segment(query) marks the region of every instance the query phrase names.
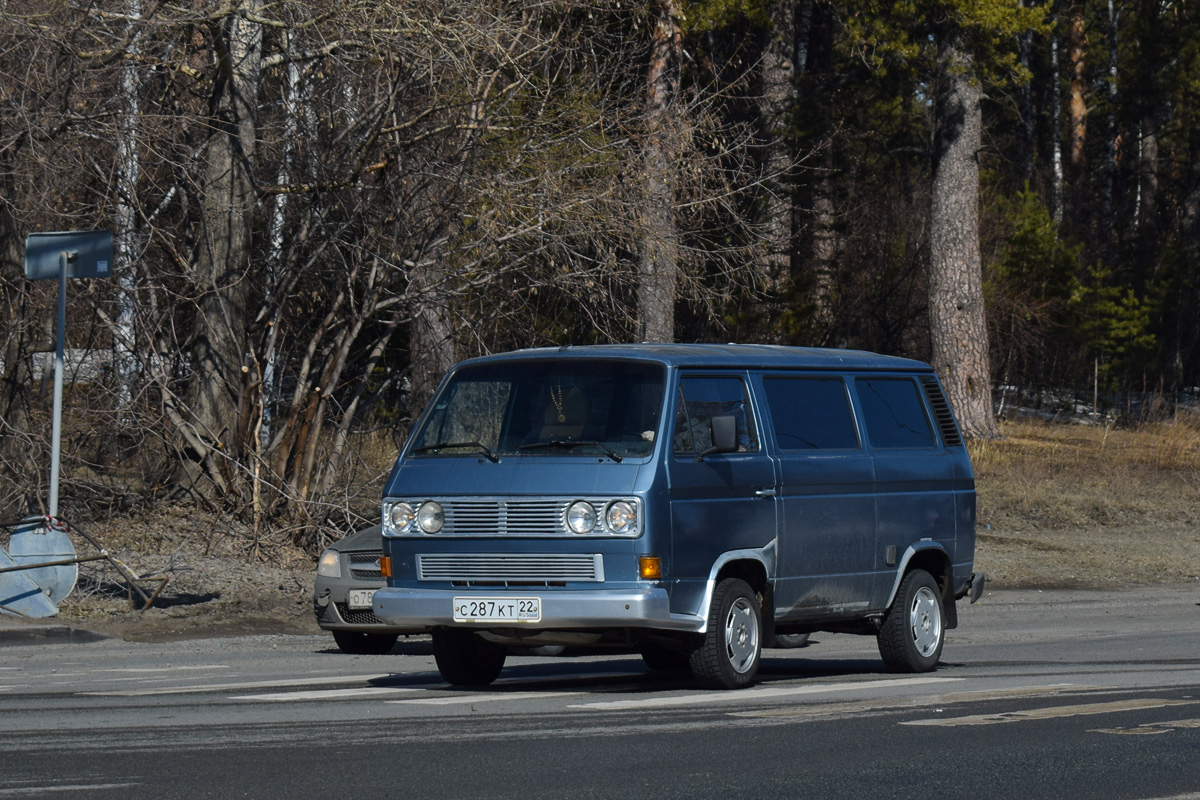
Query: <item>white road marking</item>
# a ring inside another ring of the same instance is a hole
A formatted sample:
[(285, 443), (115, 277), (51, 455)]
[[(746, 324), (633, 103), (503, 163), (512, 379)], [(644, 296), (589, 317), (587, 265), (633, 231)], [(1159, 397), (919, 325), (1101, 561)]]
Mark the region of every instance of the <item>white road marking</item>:
[(140, 785), (135, 783), (95, 783), (91, 784), (69, 784), (7, 788), (0, 788), (0, 797), (8, 796), (39, 795), (49, 792), (93, 792), (98, 790), (119, 789), (134, 787)]
[(522, 701), (534, 699), (583, 695), (589, 692), (507, 692), (505, 693), (494, 693), (421, 698), (385, 701), (389, 704), (449, 705), (462, 704), (473, 704), (504, 701)]
[(1077, 691), (1102, 688), (1065, 683), (1041, 686), (1015, 687), (1003, 689), (884, 697), (865, 700), (813, 705), (796, 705), (739, 712), (734, 712), (731, 716), (754, 718), (785, 718), (836, 715), (873, 711), (947, 705), (982, 701), (1057, 694), (1069, 688)]
[(1135, 728), (1116, 728), (1092, 729), (1088, 732), (1112, 734), (1133, 735), (1142, 735), (1166, 733), (1178, 729), (1195, 729), (1200, 728), (1200, 719), (1187, 719), (1183, 720), (1173, 720), (1158, 722), (1144, 723)]
[(1038, 708), (1019, 711), (908, 721), (899, 724), (905, 725), (938, 726), (949, 727), (999, 724), (1013, 722), (1132, 711), (1183, 705), (1196, 705), (1199, 701), (1189, 701), (1152, 698), (1123, 700), (1103, 703), (1090, 703)]
[(759, 700), (860, 690), (883, 689), (908, 686), (951, 683), (965, 680), (961, 678), (915, 677), (872, 681), (862, 681), (775, 688), (767, 687), (747, 689), (730, 692), (712, 692), (655, 698), (601, 702), (569, 706), (574, 709), (602, 710), (650, 709), (696, 705), (713, 705), (723, 703), (747, 704)]
[(225, 669), (229, 669), (228, 665), (214, 664), (212, 665), (175, 666), (157, 667), (129, 668), (110, 668), (101, 670), (97, 670), (98, 672), (121, 673), (155, 673), (168, 672), (195, 671)]
[(357, 697), (405, 694), (424, 690), (419, 688), (368, 686), (342, 689), (317, 690), (236, 696), (228, 698), (232, 700), (289, 702), (313, 700), (330, 700)]
[(124, 690), (115, 690), (80, 693), (86, 696), (112, 696), (123, 697), (146, 696), (244, 690), (249, 689), (282, 688), (292, 686), (347, 684), (366, 682), (393, 677), (389, 674), (374, 674), (372, 675), (348, 675), (319, 678), (315, 677), (268, 681), (258, 681), (238, 683), (209, 684)]

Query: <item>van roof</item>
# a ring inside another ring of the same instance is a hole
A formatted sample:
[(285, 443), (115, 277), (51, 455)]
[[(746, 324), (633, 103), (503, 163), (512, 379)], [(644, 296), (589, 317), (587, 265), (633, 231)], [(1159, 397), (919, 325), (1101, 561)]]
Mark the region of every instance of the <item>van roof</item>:
[(920, 361), (858, 350), (827, 348), (811, 348), (761, 344), (657, 344), (643, 343), (554, 347), (525, 349), (473, 359), (466, 363), (490, 362), (499, 360), (561, 358), (596, 358), (649, 360), (676, 367), (738, 368), (878, 369), (882, 370), (931, 371), (931, 366)]

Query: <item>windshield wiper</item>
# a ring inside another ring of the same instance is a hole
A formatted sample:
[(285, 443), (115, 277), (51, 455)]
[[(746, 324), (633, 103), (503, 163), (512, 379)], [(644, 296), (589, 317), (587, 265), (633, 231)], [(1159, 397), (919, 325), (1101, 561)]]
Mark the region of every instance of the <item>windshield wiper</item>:
[(604, 443), (596, 440), (553, 440), (545, 442), (535, 442), (518, 446), (518, 450), (529, 450), (556, 447), (595, 446), (599, 448), (617, 463), (623, 462), (623, 457), (618, 454)]
[(498, 455), (494, 454), (491, 450), (481, 443), (474, 441), (468, 442), (442, 442), (432, 445), (415, 448), (412, 453), (431, 452), (437, 452), (443, 449), (450, 448), (459, 448), (468, 447), (473, 448), (484, 455), (487, 459), (493, 463), (497, 463), (501, 460)]

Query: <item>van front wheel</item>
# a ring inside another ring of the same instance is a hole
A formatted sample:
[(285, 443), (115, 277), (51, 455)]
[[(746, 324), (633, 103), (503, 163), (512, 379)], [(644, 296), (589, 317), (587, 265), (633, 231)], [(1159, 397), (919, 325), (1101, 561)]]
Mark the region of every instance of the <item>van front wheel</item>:
[(714, 592), (705, 637), (702, 644), (690, 654), (690, 663), (693, 674), (702, 685), (711, 688), (732, 689), (744, 687), (753, 682), (760, 662), (762, 622), (759, 603), (751, 587), (740, 579), (728, 578), (719, 583)]
[(506, 649), (502, 646), (481, 638), (472, 631), (459, 629), (435, 629), (432, 633), (432, 647), (436, 665), (444, 680), (453, 685), (480, 686), (491, 684), (499, 675), (503, 668), (506, 658)]
[(932, 576), (923, 570), (914, 569), (904, 577), (892, 605), (885, 616), (877, 638), (879, 651), (886, 666), (890, 671), (907, 673), (926, 672), (933, 670), (939, 660), (944, 644), (945, 631), (941, 592)]

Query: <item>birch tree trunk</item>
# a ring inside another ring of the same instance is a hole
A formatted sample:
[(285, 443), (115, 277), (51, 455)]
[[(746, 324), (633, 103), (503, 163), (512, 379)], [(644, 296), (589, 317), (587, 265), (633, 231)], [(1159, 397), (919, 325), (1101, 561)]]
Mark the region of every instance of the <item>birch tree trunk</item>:
[(1052, 140), (1051, 144), (1052, 176), (1052, 216), (1056, 223), (1062, 223), (1064, 212), (1064, 188), (1063, 133), (1063, 105), (1060, 60), (1060, 40), (1057, 30), (1057, 17), (1050, 38), (1050, 58), (1052, 110)]
[(140, 250), (136, 215), (138, 182), (140, 177), (140, 154), (138, 143), (140, 104), (140, 85), (137, 62), (140, 47), (136, 27), (142, 15), (141, 0), (128, 0), (126, 11), (130, 20), (126, 28), (130, 41), (126, 52), (130, 57), (121, 65), (120, 88), (124, 107), (118, 130), (116, 174), (118, 196), (115, 211), (115, 273), (118, 284), (118, 309), (113, 347), (117, 381), (117, 402), (119, 407), (125, 408), (132, 399), (136, 370), (134, 353), (136, 349), (135, 335), (136, 299), (134, 294), (137, 281), (137, 255)]
[(217, 56), (216, 78), (211, 101), (213, 134), (207, 145), (202, 199), (202, 228), (194, 268), (194, 281), (199, 294), (190, 352), (192, 369), (185, 400), (195, 426), (189, 441), (189, 470), (199, 492), (207, 491), (200, 477), (206, 477), (217, 495), (236, 490), (228, 459), (236, 459), (243, 448), (239, 436), (243, 391), (248, 377), (242, 372), (246, 359), (247, 307), (251, 274), (252, 219), (256, 203), (252, 169), (255, 148), (257, 97), (262, 58), (262, 27), (243, 15), (258, 15), (262, 0), (242, 0), (240, 14), (232, 14), (208, 25)]
[(678, 95), (680, 82), (682, 50), (682, 35), (679, 21), (681, 13), (676, 0), (660, 0), (648, 78), (647, 113), (648, 135), (644, 156), (645, 199), (638, 293), (641, 337), (645, 342), (670, 342), (674, 340), (674, 309), (680, 249), (678, 231), (676, 226), (674, 188), (679, 149)]
[(929, 307), (933, 365), (939, 373), (965, 436), (977, 439), (993, 439), (999, 436), (993, 412), (989, 368), (988, 338), (982, 288), (982, 272), (979, 238), (979, 153), (982, 133), (981, 90), (976, 78), (972, 58), (963, 47), (962, 34), (953, 28), (939, 33), (935, 97), (930, 234)]

